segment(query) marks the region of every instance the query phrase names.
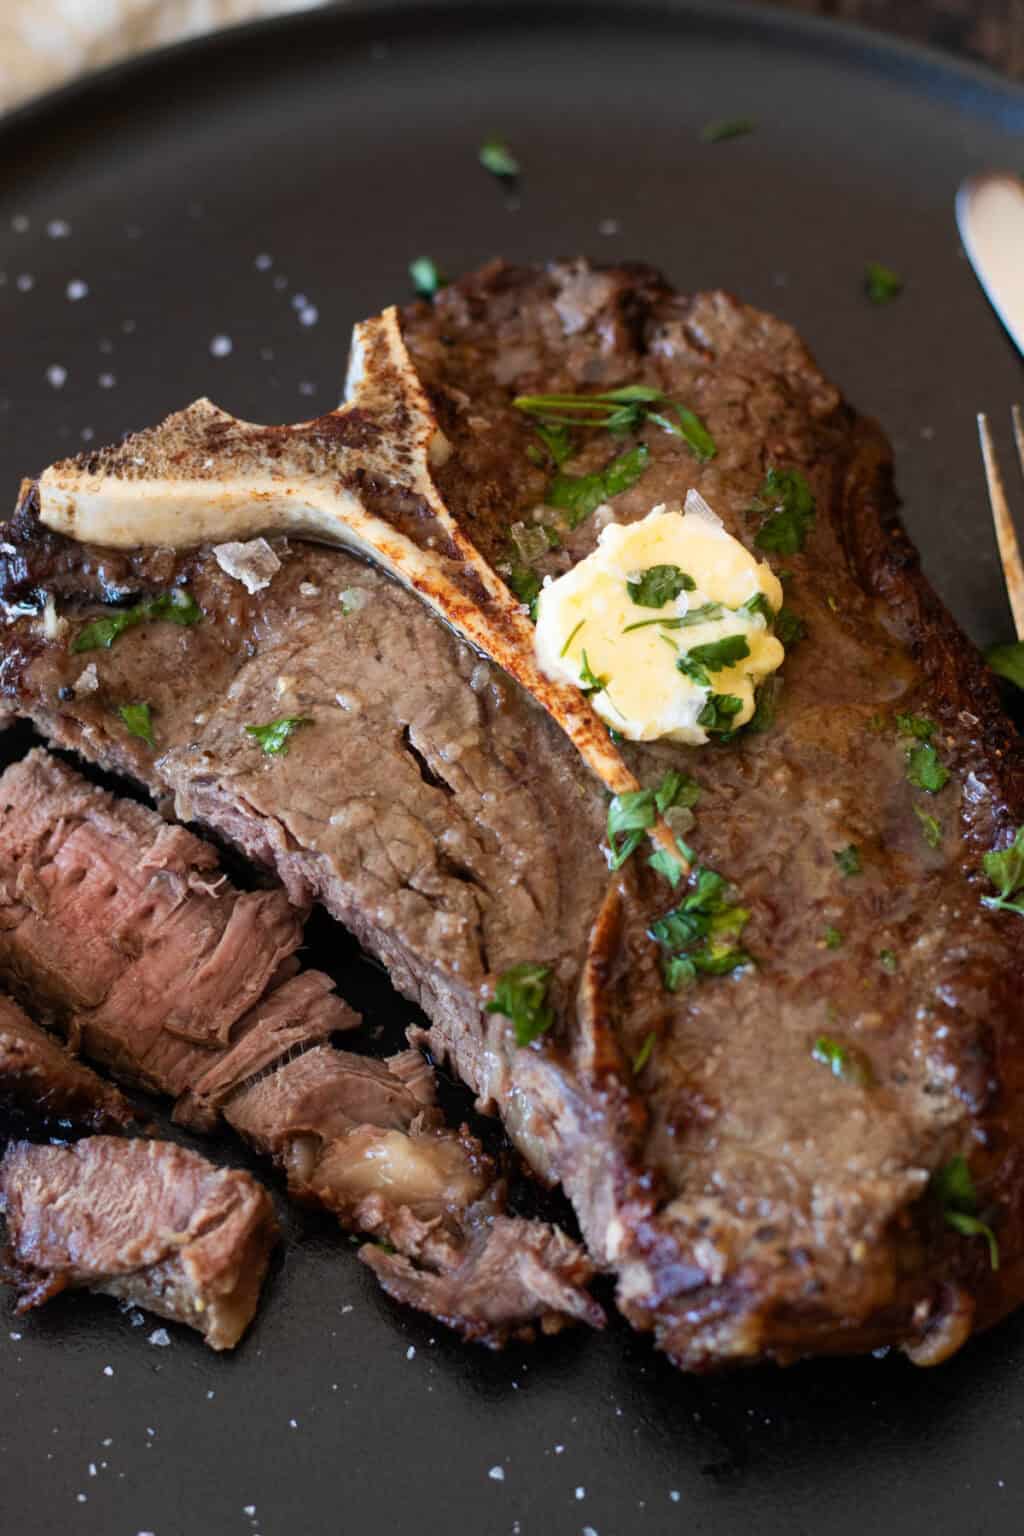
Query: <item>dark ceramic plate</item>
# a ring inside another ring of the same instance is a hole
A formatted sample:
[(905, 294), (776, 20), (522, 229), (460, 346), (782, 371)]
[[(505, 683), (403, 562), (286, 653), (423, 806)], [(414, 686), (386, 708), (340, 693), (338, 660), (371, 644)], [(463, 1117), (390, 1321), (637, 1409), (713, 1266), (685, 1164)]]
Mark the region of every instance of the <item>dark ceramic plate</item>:
[[(12, 503), (19, 475), (82, 445), (152, 421), (200, 393), (253, 420), (295, 419), (328, 408), (338, 394), (351, 322), (407, 292), (406, 263), (423, 252), (455, 272), (500, 253), (517, 260), (583, 252), (598, 260), (638, 257), (662, 266), (682, 288), (719, 283), (793, 319), (854, 402), (884, 420), (895, 442), (908, 523), (946, 600), (979, 642), (1010, 631), (979, 475), (973, 412), (985, 407), (1001, 429), (1024, 376), (962, 257), (951, 220), (960, 177), (987, 165), (1024, 166), (1024, 94), (980, 72), (841, 28), (713, 4), (359, 5), (232, 33), (111, 72), (13, 116), (0, 129), (0, 494)], [(0, 1328), (0, 1531), (21, 1536), (339, 1536), (522, 1532), (524, 1536), (786, 1533), (1018, 1533), (1024, 1519), (1024, 1317), (1013, 1320), (933, 1374), (895, 1359), (820, 1364), (703, 1381), (681, 1377), (620, 1326), (491, 1357), (385, 1300), (329, 1223), (289, 1215), (290, 1237), (252, 1334), (233, 1358), (217, 1359), (179, 1328), (161, 1348), (110, 1303), (73, 1297)], [(395, 1039), (411, 1014), (338, 929), (317, 919), (311, 949), (368, 1017), (367, 1044)], [(476, 164), (476, 147), (491, 133), (508, 138), (526, 171), (515, 201)], [(898, 303), (872, 308), (860, 289), (866, 261), (885, 261), (907, 278)], [(709, 118), (756, 118), (755, 133), (714, 145), (698, 138)]]

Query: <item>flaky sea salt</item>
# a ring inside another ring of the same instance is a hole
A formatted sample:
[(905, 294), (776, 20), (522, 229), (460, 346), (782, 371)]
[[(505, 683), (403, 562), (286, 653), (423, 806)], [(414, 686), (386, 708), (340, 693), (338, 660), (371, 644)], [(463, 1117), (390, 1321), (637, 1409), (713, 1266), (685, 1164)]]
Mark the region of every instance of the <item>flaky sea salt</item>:
[(499, 1464), (489, 1468), (488, 1477), (495, 1481), (504, 1481), (505, 1475), (504, 1469)]
[(149, 1335), (149, 1344), (159, 1347), (168, 1347), (172, 1343), (171, 1338), (167, 1330), (163, 1328), (159, 1328)]
[(233, 343), (230, 337), (223, 334), (219, 334), (210, 339), (209, 350), (212, 356), (219, 358), (227, 357), (233, 351)]
[(62, 389), (67, 380), (68, 373), (66, 368), (58, 364), (54, 364), (49, 366), (46, 370), (46, 379), (50, 386), (55, 389)]
[(84, 299), (89, 294), (89, 289), (88, 285), (84, 280), (78, 279), (74, 279), (68, 282), (65, 292), (69, 301), (74, 302)]

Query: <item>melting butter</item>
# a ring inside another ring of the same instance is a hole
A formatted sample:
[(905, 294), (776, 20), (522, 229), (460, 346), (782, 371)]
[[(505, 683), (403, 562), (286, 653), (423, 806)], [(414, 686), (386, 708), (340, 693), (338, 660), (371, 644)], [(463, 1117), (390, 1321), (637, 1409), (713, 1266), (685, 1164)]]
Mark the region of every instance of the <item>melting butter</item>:
[[(736, 729), (752, 719), (757, 687), (783, 663), (784, 651), (763, 611), (743, 607), (761, 595), (773, 616), (783, 604), (782, 587), (773, 573), (730, 534), (700, 496), (691, 491), (684, 512), (657, 506), (639, 522), (609, 525), (601, 532), (597, 548), (562, 577), (546, 582), (539, 596), (535, 643), (538, 665), (551, 678), (593, 688), (590, 701), (607, 724), (630, 740), (670, 739), (696, 745), (708, 741), (711, 695), (730, 699), (729, 728)], [(654, 566), (675, 566), (695, 584), (656, 609), (636, 603), (628, 588)], [(707, 685), (682, 672), (677, 664), (689, 651), (741, 635), (749, 653), (736, 663), (709, 672)], [(685, 625), (678, 622), (713, 604), (709, 617)]]

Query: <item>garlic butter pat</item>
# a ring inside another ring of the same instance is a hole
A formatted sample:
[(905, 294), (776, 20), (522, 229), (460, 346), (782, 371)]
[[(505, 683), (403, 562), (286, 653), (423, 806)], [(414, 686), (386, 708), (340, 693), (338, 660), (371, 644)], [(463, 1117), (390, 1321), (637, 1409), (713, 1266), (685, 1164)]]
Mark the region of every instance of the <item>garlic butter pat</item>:
[(783, 601), (782, 587), (772, 571), (735, 539), (698, 494), (690, 491), (683, 512), (658, 505), (641, 521), (606, 526), (594, 551), (564, 575), (545, 584), (539, 596), (535, 642), (538, 664), (550, 678), (579, 685), (608, 725), (631, 740), (670, 739), (695, 745), (745, 725), (754, 714), (756, 688), (783, 663), (784, 649), (770, 627)]

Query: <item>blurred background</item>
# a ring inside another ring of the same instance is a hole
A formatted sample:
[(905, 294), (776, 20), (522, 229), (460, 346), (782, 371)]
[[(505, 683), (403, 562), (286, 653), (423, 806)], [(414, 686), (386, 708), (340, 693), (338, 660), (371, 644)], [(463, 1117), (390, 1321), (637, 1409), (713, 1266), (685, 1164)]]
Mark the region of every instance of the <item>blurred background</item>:
[[(312, 8), (321, 0), (0, 0), (0, 112), (85, 71), (100, 67), (130, 54), (218, 27), (259, 17)], [(1024, 79), (1024, 0), (780, 0), (786, 8), (855, 21), (975, 57), (1016, 78)]]

